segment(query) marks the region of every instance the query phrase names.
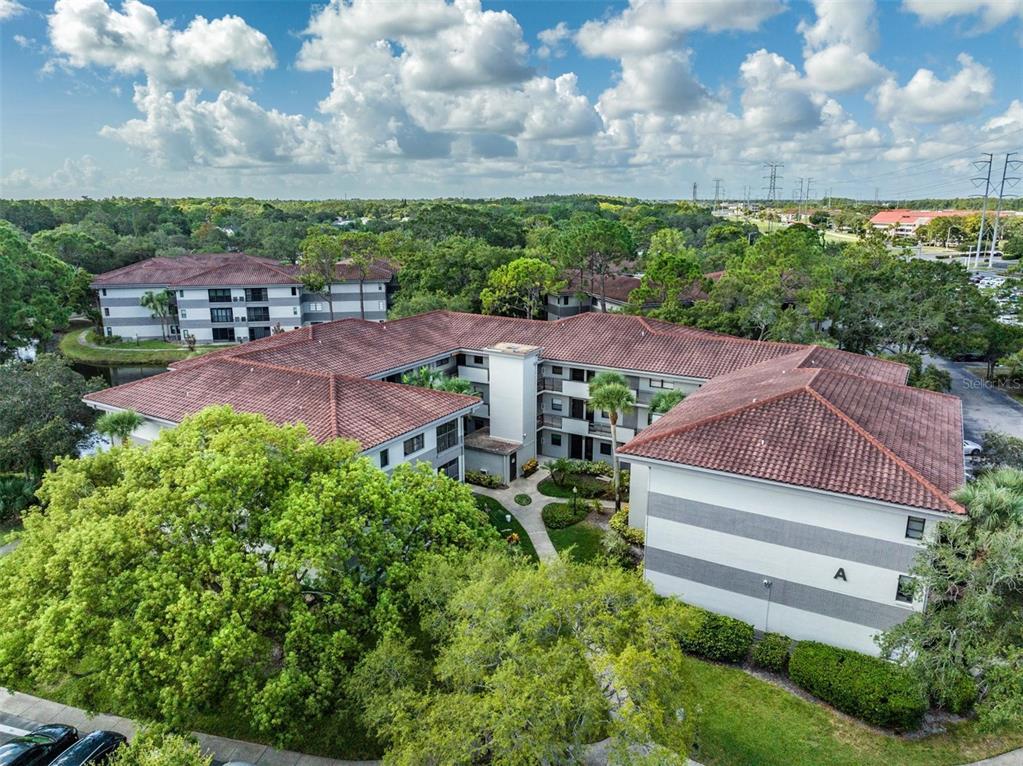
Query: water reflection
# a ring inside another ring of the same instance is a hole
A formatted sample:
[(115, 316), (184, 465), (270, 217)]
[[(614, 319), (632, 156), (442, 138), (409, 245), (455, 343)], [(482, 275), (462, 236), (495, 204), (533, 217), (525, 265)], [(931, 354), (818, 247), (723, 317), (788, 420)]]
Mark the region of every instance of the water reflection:
[(87, 378), (98, 377), (102, 378), (108, 386), (115, 386), (152, 376), (168, 370), (167, 366), (113, 365), (94, 365), (75, 362), (71, 365), (73, 369)]

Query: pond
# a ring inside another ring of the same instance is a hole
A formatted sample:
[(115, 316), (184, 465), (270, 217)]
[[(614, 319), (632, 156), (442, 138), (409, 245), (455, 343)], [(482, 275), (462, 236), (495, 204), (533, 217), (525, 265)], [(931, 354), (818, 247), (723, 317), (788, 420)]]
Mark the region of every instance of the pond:
[(87, 378), (100, 377), (107, 386), (115, 386), (155, 375), (168, 370), (167, 366), (133, 365), (99, 365), (74, 362), (71, 366), (77, 372)]

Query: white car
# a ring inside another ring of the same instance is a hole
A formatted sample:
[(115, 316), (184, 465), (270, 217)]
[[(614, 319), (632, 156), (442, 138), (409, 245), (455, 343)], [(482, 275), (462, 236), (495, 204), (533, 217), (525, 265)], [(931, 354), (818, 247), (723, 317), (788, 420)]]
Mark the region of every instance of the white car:
[(964, 439), (963, 442), (963, 452), (964, 456), (979, 456), (982, 451), (982, 446), (975, 442)]

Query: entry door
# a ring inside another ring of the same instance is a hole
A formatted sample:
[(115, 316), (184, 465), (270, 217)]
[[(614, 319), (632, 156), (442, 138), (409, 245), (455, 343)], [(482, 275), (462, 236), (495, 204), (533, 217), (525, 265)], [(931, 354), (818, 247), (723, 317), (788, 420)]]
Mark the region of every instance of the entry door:
[(517, 478), (517, 453), (512, 453), (510, 456), (510, 471), (509, 480), (512, 481)]
[(593, 439), (588, 437), (584, 437), (585, 453), (585, 461), (593, 461)]
[(579, 460), (583, 458), (583, 436), (576, 434), (572, 434), (570, 437), (570, 458)]
[(586, 410), (585, 401), (580, 399), (570, 399), (570, 414), (573, 419), (586, 419)]

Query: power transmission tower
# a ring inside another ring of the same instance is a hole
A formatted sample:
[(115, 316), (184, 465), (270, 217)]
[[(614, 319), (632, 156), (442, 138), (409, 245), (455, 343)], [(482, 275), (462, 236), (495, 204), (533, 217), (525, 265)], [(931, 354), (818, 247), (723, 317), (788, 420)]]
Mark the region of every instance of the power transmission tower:
[(808, 209), (811, 192), (811, 187), (814, 182), (814, 178), (808, 177), (806, 184), (806, 188), (804, 196), (804, 214), (808, 213)]
[[(986, 175), (975, 177), (971, 179), (975, 185), (983, 181), (984, 185), (983, 199), (980, 224), (975, 257), (975, 264), (979, 269), (982, 242), (985, 225), (987, 207), (990, 190), (990, 184), (993, 161), (993, 154), (989, 153), (984, 153), (987, 159), (973, 162), (973, 165), (981, 172), (986, 165)], [(972, 262), (974, 258), (968, 258), (968, 263)]]
[[(771, 207), (772, 203), (776, 201), (777, 197), (777, 184), (780, 177), (777, 174), (778, 169), (784, 167), (783, 163), (777, 162), (766, 162), (762, 166), (769, 171), (768, 175), (763, 176), (764, 180), (768, 180), (768, 184), (765, 188), (766, 192), (766, 207)], [(768, 232), (774, 228), (772, 224), (769, 220), (768, 225)]]
[(720, 197), (722, 179), (718, 178), (713, 179), (715, 191), (714, 192), (714, 206), (715, 210), (718, 206)]
[(993, 268), (994, 255), (997, 245), (1002, 204), (1005, 193), (1006, 181), (1010, 182), (1010, 185), (1014, 185), (1020, 181), (1020, 177), (1008, 177), (1007, 173), (1010, 166), (1014, 169), (1018, 168), (1023, 162), (1009, 159), (1017, 152), (1006, 153), (1003, 165), (1003, 169), (993, 226), (992, 238), (988, 261), (988, 269)]
[(698, 188), (697, 182), (693, 182), (692, 187), (692, 199), (694, 203), (697, 202)]

